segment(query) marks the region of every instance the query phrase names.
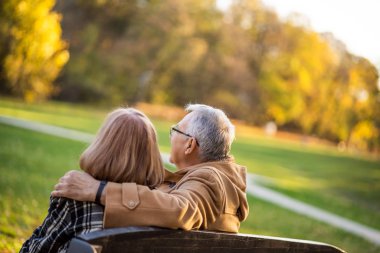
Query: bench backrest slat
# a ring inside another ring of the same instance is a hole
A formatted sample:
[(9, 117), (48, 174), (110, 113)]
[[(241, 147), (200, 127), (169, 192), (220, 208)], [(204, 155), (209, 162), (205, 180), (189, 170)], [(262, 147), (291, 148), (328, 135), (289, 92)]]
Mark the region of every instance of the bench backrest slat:
[(269, 237), (256, 235), (234, 234), (203, 231), (187, 231), (148, 227), (128, 227), (124, 228), (108, 229), (81, 235), (71, 242), (68, 253), (78, 253), (83, 251), (74, 250), (74, 246), (82, 245), (80, 246), (90, 248), (94, 252), (106, 253), (110, 252), (114, 253), (123, 252), (162, 252), (166, 253), (183, 252), (230, 253), (242, 253), (246, 252), (263, 253), (289, 252), (298, 253), (314, 252), (319, 253), (342, 253), (343, 251), (331, 245), (312, 241), (299, 240), (275, 237)]

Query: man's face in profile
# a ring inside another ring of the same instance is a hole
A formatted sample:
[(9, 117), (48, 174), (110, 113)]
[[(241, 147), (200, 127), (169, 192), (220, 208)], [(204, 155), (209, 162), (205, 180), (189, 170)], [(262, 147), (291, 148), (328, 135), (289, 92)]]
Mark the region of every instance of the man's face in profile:
[(177, 124), (172, 127), (171, 132), (170, 139), (171, 145), (171, 149), (169, 161), (174, 164), (176, 165), (177, 169), (181, 169), (185, 166), (182, 165), (186, 158), (185, 157), (185, 152), (188, 139), (187, 132), (186, 134), (187, 125), (192, 113), (189, 113)]

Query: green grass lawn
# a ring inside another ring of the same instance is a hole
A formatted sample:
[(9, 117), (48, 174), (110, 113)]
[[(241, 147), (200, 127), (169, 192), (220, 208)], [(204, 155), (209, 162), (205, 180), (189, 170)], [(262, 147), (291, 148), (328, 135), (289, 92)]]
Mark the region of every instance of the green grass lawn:
[(295, 143), (270, 143), (253, 138), (236, 139), (233, 151), (237, 160), (248, 167), (251, 172), (269, 177), (271, 181), (266, 186), (308, 203), (325, 209), (332, 212), (380, 230), (380, 183), (380, 160), (366, 159), (361, 157), (339, 153), (331, 148), (314, 148)]
[(86, 145), (82, 143), (41, 134), (0, 124), (0, 194), (1, 198), (0, 203), (0, 252), (14, 252), (18, 251), (24, 239), (30, 236), (34, 228), (41, 223), (47, 212), (50, 192), (59, 177), (63, 175), (66, 170), (71, 169), (78, 168), (77, 160), (80, 154)]
[(249, 217), (242, 225), (240, 232), (245, 233), (264, 235), (319, 241), (331, 244), (344, 249), (347, 253), (379, 252), (380, 248), (373, 245), (361, 238), (355, 236), (331, 226), (292, 212), (256, 198), (249, 197), (250, 213)]
[[(240, 134), (238, 129), (237, 138), (233, 146), (233, 153), (239, 163), (247, 165), (250, 172), (259, 174), (272, 178), (267, 186), (291, 196), (332, 212), (379, 229), (380, 225), (380, 191), (378, 182), (380, 178), (380, 164), (379, 160), (337, 152), (330, 147), (305, 145), (298, 142), (272, 139), (254, 134)], [(46, 214), (50, 192), (57, 179), (69, 169), (77, 168), (78, 157), (87, 144), (45, 135), (7, 126), (0, 125), (0, 241), (0, 252), (13, 252), (18, 250), (22, 242), (42, 220)], [(368, 252), (376, 252), (380, 250), (364, 240), (327, 225), (299, 215), (260, 200), (250, 198), (251, 213), (247, 221), (243, 223), (241, 232), (314, 240), (331, 243), (344, 249), (349, 252), (362, 252), (363, 247)], [(26, 105), (14, 100), (0, 99), (0, 115), (5, 115), (47, 123), (88, 132), (95, 133), (109, 110), (89, 107), (80, 107), (62, 103), (46, 103), (38, 105)], [(169, 151), (168, 129), (173, 122), (153, 120), (158, 132), (162, 151)]]

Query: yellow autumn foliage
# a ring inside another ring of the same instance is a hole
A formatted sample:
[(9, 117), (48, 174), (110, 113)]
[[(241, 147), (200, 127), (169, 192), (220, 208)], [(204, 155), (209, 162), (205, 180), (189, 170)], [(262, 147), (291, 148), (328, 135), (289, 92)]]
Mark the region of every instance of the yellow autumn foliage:
[(67, 44), (61, 39), (60, 14), (51, 11), (55, 3), (55, 0), (9, 0), (1, 6), (5, 21), (5, 29), (2, 30), (4, 38), (9, 38), (9, 47), (4, 60), (4, 73), (6, 81), (12, 93), (18, 96), (23, 97), (26, 101), (31, 102), (49, 97), (54, 91), (54, 87), (53, 83), (62, 68), (69, 59), (69, 54), (67, 48)]

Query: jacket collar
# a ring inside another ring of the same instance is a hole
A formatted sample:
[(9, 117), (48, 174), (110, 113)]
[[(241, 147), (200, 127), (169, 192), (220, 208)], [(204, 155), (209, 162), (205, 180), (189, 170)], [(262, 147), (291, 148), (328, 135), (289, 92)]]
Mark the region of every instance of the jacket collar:
[(200, 167), (206, 167), (208, 166), (215, 167), (215, 164), (223, 164), (223, 163), (227, 164), (234, 163), (234, 159), (232, 158), (222, 161), (218, 161), (208, 162), (198, 164), (181, 169), (174, 172), (172, 172), (166, 169), (165, 172), (164, 181), (169, 182), (177, 182), (182, 179), (184, 175), (188, 173), (188, 172), (196, 169)]

